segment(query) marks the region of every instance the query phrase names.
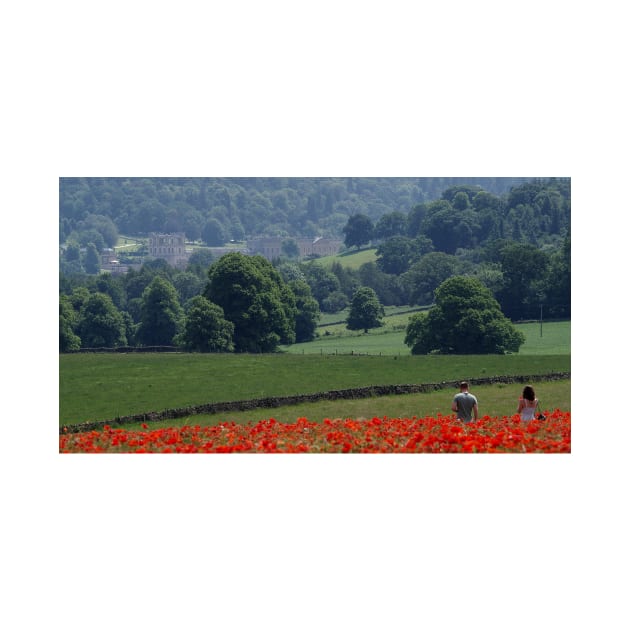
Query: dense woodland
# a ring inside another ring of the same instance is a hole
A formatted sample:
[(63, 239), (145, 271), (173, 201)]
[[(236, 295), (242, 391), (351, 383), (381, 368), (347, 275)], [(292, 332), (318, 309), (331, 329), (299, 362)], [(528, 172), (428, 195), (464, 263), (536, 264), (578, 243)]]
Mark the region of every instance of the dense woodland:
[[(182, 231), (191, 240), (201, 239), (208, 221), (216, 221), (220, 225), (225, 240), (241, 240), (263, 235), (305, 237), (320, 236), (338, 238), (350, 215), (363, 213), (376, 223), (382, 215), (396, 211), (407, 214), (415, 205), (439, 199), (444, 191), (462, 184), (498, 197), (508, 193), (510, 189), (526, 182), (527, 178), (61, 178), (59, 188), (60, 218), (60, 242), (65, 242), (72, 232), (99, 216), (112, 221), (119, 233), (129, 235), (145, 235), (153, 231), (169, 233)], [(538, 190), (522, 191), (521, 197), (508, 199), (505, 210), (514, 209), (521, 205), (536, 215), (542, 200), (536, 200)], [(567, 199), (569, 182), (560, 181), (556, 183), (557, 191)], [(510, 225), (517, 219), (508, 213), (503, 217)], [(522, 217), (525, 230), (532, 217), (528, 214)], [(553, 218), (552, 207), (542, 210)], [(559, 216), (554, 219), (561, 225), (563, 217)], [(548, 202), (553, 207), (554, 200)]]
[[(273, 351), (279, 344), (313, 339), (320, 311), (337, 312), (352, 306), (354, 297), (368, 287), (380, 305), (431, 305), (437, 288), (452, 276), (472, 276), (491, 292), (505, 315), (512, 320), (535, 319), (543, 308), (546, 317), (570, 318), (570, 179), (484, 178), (62, 178), (60, 184), (60, 350), (65, 351), (83, 347), (137, 345), (178, 345), (201, 351)], [(285, 238), (285, 255), (270, 263), (241, 255), (215, 260), (202, 248), (196, 251), (185, 270), (174, 269), (161, 260), (146, 262), (141, 269), (118, 277), (98, 273), (99, 252), (116, 244), (119, 234), (141, 237), (152, 231), (184, 231), (189, 240), (210, 246), (269, 234)], [(348, 253), (367, 247), (376, 248), (376, 259), (353, 270), (336, 261), (330, 269), (313, 260), (297, 260), (291, 237), (326, 236), (343, 239)], [(221, 288), (224, 283), (246, 287), (240, 295), (229, 294)], [(349, 327), (363, 327), (360, 311), (349, 316)]]

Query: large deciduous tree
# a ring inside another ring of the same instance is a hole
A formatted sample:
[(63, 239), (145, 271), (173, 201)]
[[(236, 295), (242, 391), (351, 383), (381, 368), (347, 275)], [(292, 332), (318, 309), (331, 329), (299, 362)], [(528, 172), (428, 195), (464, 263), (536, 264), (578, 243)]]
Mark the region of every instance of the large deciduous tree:
[(375, 291), (369, 287), (361, 287), (355, 293), (352, 299), (350, 307), (350, 311), (347, 318), (347, 328), (350, 330), (359, 330), (363, 329), (366, 334), (369, 329), (382, 326), (381, 318), (384, 316), (384, 310), (379, 300)]
[(82, 347), (115, 347), (128, 344), (125, 332), (125, 323), (122, 315), (115, 306), (109, 296), (101, 293), (93, 293), (86, 301), (81, 308), (77, 332), (82, 342)]
[(349, 217), (348, 221), (342, 230), (345, 236), (344, 242), (347, 247), (351, 247), (355, 246), (359, 249), (364, 244), (368, 244), (373, 237), (374, 225), (369, 217), (361, 213), (357, 213)]
[(141, 313), (137, 337), (140, 343), (147, 346), (171, 345), (176, 334), (180, 332), (183, 321), (183, 311), (179, 303), (177, 292), (171, 282), (160, 276), (156, 276), (146, 288), (142, 294)]
[(280, 343), (295, 343), (295, 320), (297, 313), (295, 297), (280, 275), (266, 259), (261, 256), (249, 256), (236, 252), (223, 255), (209, 270), (204, 296), (222, 308), (226, 319), (234, 323), (234, 349), (239, 352), (274, 352)]
[(476, 278), (461, 276), (454, 276), (441, 284), (436, 291), (435, 305), (430, 311), (419, 313), (411, 317), (406, 330), (405, 344), (411, 347), (412, 354), (427, 354), (433, 352), (448, 354), (502, 354), (506, 352), (517, 352), (526, 339), (503, 314), (498, 303), (487, 288)]
[(198, 295), (191, 299), (188, 306), (188, 310), (183, 331), (177, 339), (186, 349), (201, 352), (231, 352), (234, 348), (233, 339), (234, 325), (224, 318), (223, 308)]

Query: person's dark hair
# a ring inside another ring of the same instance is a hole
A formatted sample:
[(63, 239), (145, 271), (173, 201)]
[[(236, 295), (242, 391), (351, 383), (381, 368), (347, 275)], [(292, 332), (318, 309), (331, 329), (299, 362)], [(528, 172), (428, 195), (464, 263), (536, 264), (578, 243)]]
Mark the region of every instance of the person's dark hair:
[(535, 399), (535, 393), (533, 387), (529, 386), (525, 386), (523, 390), (523, 395), (522, 393), (523, 398), (524, 398), (530, 401), (534, 401)]
[(467, 381), (461, 381), (459, 384), (460, 389), (468, 389), (469, 386)]

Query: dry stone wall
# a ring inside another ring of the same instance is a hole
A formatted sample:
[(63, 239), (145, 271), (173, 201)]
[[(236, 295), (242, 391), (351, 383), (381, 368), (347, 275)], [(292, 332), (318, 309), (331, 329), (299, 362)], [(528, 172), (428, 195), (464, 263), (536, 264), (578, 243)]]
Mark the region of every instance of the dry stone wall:
[[(141, 422), (146, 423), (168, 419), (175, 419), (200, 414), (212, 414), (236, 411), (245, 411), (263, 408), (273, 408), (300, 403), (326, 400), (357, 399), (382, 396), (422, 393), (457, 387), (460, 381), (444, 381), (439, 383), (419, 384), (379, 385), (290, 396), (274, 397), (237, 401), (219, 402), (181, 408), (177, 408), (119, 417), (105, 421), (94, 421), (60, 427), (60, 433), (75, 433), (101, 429), (106, 425), (113, 426)], [(467, 379), (471, 386), (488, 385), (501, 383), (508, 384), (570, 379), (570, 371), (543, 375), (497, 376)]]

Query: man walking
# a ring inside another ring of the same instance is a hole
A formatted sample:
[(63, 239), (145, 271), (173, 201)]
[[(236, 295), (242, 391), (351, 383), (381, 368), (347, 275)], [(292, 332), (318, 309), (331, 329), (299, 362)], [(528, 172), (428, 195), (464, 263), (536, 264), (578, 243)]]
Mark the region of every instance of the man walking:
[(462, 381), (459, 385), (460, 391), (454, 398), (451, 407), (453, 411), (457, 413), (457, 418), (464, 422), (469, 422), (474, 419), (476, 421), (478, 418), (478, 402), (475, 396), (468, 391), (468, 384), (466, 381)]

